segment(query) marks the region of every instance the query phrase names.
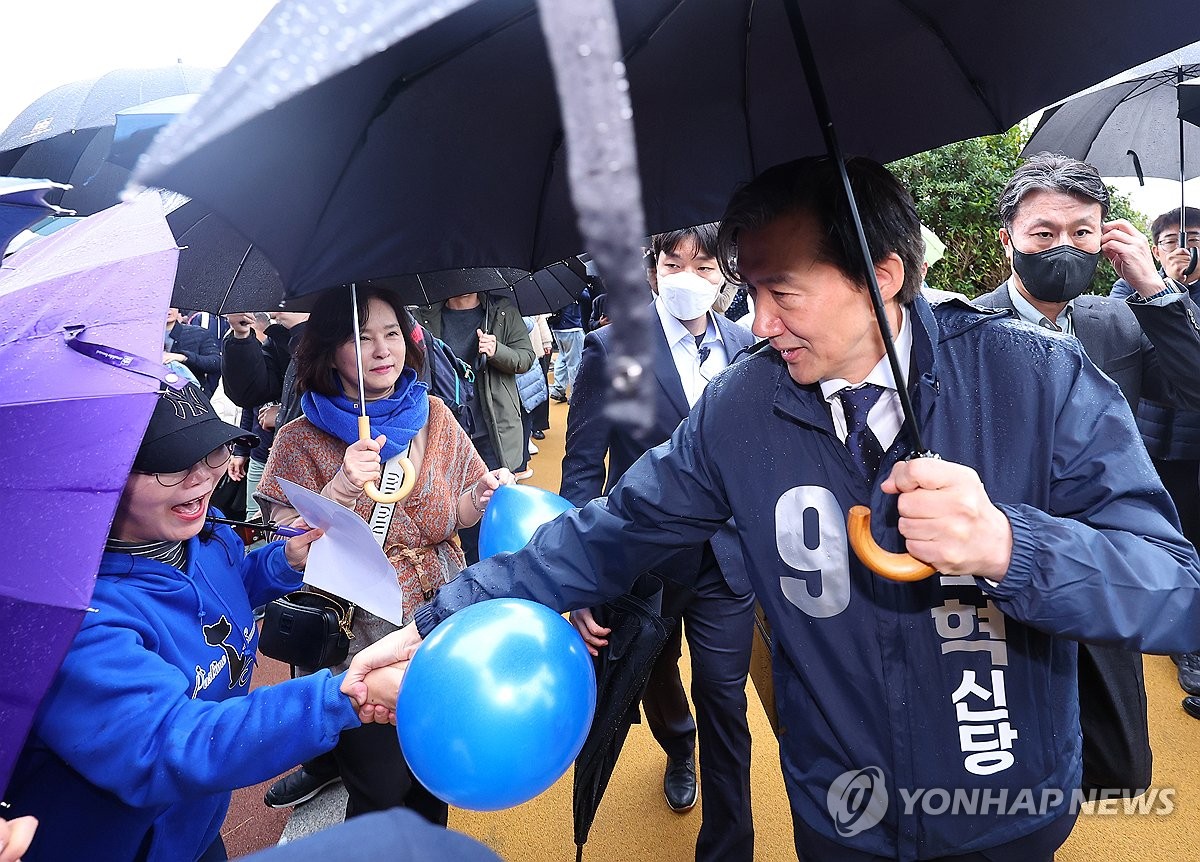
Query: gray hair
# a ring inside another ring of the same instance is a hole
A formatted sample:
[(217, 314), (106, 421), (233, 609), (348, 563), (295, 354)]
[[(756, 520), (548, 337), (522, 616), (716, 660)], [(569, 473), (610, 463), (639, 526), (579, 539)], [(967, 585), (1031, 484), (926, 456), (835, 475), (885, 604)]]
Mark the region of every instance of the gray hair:
[(1101, 219), (1106, 219), (1109, 211), (1110, 199), (1108, 189), (1094, 167), (1082, 161), (1060, 154), (1041, 152), (1031, 157), (1016, 171), (1001, 193), (998, 205), (999, 214), (1005, 229), (1011, 228), (1023, 198), (1033, 191), (1040, 190), (1063, 192), (1077, 198), (1085, 198), (1101, 205)]

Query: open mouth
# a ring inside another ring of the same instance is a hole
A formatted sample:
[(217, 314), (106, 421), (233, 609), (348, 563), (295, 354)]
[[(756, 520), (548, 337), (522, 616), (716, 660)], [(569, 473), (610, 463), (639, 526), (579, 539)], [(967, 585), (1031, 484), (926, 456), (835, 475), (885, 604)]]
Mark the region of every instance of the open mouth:
[(180, 517), (186, 520), (194, 520), (202, 516), (205, 512), (205, 506), (204, 504), (207, 494), (201, 496), (172, 507), (172, 511)]

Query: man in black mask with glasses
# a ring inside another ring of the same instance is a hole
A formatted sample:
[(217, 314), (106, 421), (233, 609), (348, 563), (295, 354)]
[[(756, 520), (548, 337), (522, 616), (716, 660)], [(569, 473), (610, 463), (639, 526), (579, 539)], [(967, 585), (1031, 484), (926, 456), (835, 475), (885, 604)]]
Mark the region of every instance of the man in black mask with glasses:
[[(999, 237), (1012, 266), (1012, 277), (997, 289), (974, 300), (978, 306), (1009, 309), (1028, 322), (1077, 338), (1094, 364), (1115, 381), (1135, 413), (1144, 392), (1168, 400), (1172, 406), (1195, 410), (1200, 404), (1200, 311), (1181, 284), (1159, 272), (1146, 237), (1125, 220), (1108, 221), (1109, 191), (1092, 165), (1064, 156), (1040, 152), (1018, 169), (1001, 193)], [(1081, 644), (1079, 659), (1081, 722), (1084, 739), (1084, 789), (1119, 788), (1131, 791), (1148, 786), (1151, 764), (1141, 655), (1113, 648)], [(1127, 301), (1087, 294), (1101, 255), (1108, 258), (1130, 290)]]

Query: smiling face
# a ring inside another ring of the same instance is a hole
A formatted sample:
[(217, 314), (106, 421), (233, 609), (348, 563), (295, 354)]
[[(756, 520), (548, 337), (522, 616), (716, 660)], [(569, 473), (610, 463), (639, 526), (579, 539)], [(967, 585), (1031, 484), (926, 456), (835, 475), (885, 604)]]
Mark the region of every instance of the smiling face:
[[(406, 350), (404, 337), (394, 308), (383, 300), (373, 297), (368, 302), (360, 338), (364, 377), (364, 391), (366, 400), (371, 401), (390, 396), (404, 367)], [(343, 390), (352, 400), (358, 397), (358, 375), (354, 341), (350, 339), (339, 346), (334, 354), (333, 366), (339, 376)]]
[[(839, 268), (817, 259), (813, 252), (821, 235), (816, 219), (805, 212), (784, 215), (755, 230), (742, 230), (737, 239), (737, 268), (755, 302), (754, 335), (768, 339), (788, 365), (789, 375), (798, 383), (806, 385), (829, 379), (844, 378), (854, 385), (862, 381), (884, 354), (884, 346), (867, 291), (846, 277)], [(899, 323), (899, 307), (896, 296), (903, 283), (904, 268), (898, 256), (893, 253), (876, 266), (876, 274), (893, 332)]]
[(154, 475), (131, 473), (117, 508), (110, 534), (115, 539), (125, 541), (155, 542), (162, 541), (184, 541), (198, 534), (203, 526), (210, 498), (225, 467), (212, 469), (203, 460), (193, 467), (184, 481), (173, 487), (164, 487)]

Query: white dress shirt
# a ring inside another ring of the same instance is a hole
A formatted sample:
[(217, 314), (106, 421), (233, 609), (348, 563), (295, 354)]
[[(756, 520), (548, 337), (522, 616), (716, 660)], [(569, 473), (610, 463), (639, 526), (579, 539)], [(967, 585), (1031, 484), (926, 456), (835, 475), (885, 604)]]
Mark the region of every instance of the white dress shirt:
[(720, 332), (710, 310), (707, 315), (707, 327), (699, 347), (694, 336), (682, 323), (668, 312), (660, 298), (656, 298), (654, 304), (671, 352), (689, 406), (693, 406), (699, 399), (708, 381), (729, 364), (729, 357)]
[[(830, 407), (834, 429), (840, 441), (845, 442), (847, 435), (847, 424), (844, 409), (838, 394), (845, 388), (856, 388), (868, 382), (884, 387), (884, 391), (867, 416), (868, 425), (885, 452), (892, 446), (903, 424), (904, 417), (892, 370), (885, 354), (862, 382), (853, 386), (845, 379), (837, 378), (819, 382), (823, 397)], [(909, 316), (901, 306), (901, 328), (895, 339), (896, 352), (902, 368), (910, 368), (913, 336)]]

